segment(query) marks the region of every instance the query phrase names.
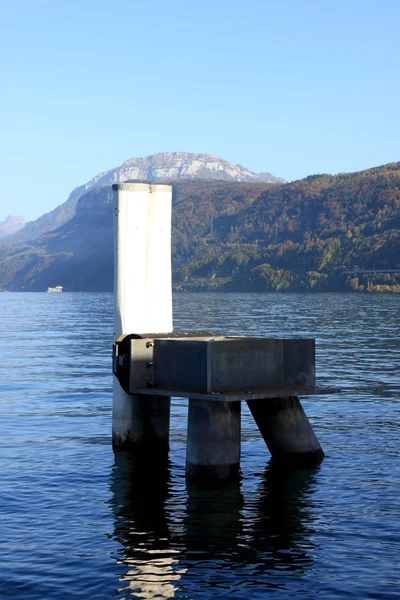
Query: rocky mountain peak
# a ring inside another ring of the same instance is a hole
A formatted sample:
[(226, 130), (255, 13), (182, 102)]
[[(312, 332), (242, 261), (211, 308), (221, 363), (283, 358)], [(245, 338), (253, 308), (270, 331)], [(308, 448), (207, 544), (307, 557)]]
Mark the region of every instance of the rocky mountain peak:
[(4, 238), (11, 235), (15, 233), (24, 227), (25, 223), (25, 218), (22, 216), (15, 216), (11, 215), (6, 217), (4, 221), (0, 222), (0, 238)]
[(284, 179), (272, 175), (268, 173), (256, 174), (239, 164), (235, 165), (221, 158), (208, 154), (201, 154), (182, 152), (163, 152), (145, 157), (134, 157), (129, 159), (119, 168), (104, 174), (104, 177), (112, 176), (118, 172), (120, 182), (129, 179), (139, 179), (149, 181), (168, 179), (168, 180), (181, 179), (215, 179), (229, 181), (284, 183)]

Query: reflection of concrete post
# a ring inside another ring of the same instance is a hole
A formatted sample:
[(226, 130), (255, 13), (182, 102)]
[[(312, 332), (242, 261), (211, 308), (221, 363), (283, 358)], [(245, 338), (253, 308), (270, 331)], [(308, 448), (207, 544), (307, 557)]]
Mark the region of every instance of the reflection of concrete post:
[(121, 546), (117, 559), (117, 563), (126, 567), (125, 573), (119, 577), (117, 595), (124, 591), (124, 596), (147, 599), (158, 598), (162, 599), (173, 598), (178, 588), (178, 582), (186, 571), (179, 566), (180, 554), (176, 548), (171, 547), (168, 515), (165, 506), (169, 491), (170, 471), (168, 463), (157, 460), (153, 461), (149, 470), (148, 456), (122, 451), (115, 454), (115, 465), (111, 475), (111, 485), (112, 497), (109, 502), (114, 514), (114, 536)]
[[(319, 466), (303, 467), (294, 466), (277, 463), (272, 459), (265, 470), (256, 489), (254, 489), (251, 501), (251, 510), (247, 511), (249, 516), (246, 525), (246, 530), (251, 532), (251, 541), (247, 542), (253, 556), (259, 556), (261, 552), (265, 556), (280, 556), (280, 568), (287, 569), (294, 575), (296, 571), (303, 574), (312, 568), (315, 557), (319, 555), (318, 538), (314, 535), (316, 510), (313, 497)], [(270, 563), (266, 561), (259, 561), (259, 577), (270, 570)]]
[(305, 463), (320, 462), (325, 455), (315, 435), (311, 425), (297, 397), (286, 397), (247, 401), (249, 408), (270, 451), (273, 458), (293, 462)]
[[(171, 241), (171, 221), (172, 187), (164, 185), (132, 184), (113, 185), (114, 205), (114, 337), (118, 338), (121, 334), (134, 333), (172, 331)], [(114, 377), (113, 398), (113, 446), (118, 447), (158, 442), (168, 446), (170, 397), (146, 398), (126, 394), (122, 389), (117, 379)]]
[(189, 399), (188, 428), (187, 440), (186, 473), (189, 478), (211, 480), (225, 480), (238, 475), (240, 456), (240, 435), (241, 431), (240, 414), (240, 402), (224, 402)]
[[(238, 556), (244, 551), (245, 543), (242, 536), (246, 536), (243, 530), (247, 528), (243, 518), (244, 499), (241, 490), (240, 479), (236, 478), (229, 482), (224, 482), (223, 486), (218, 483), (208, 483), (203, 485), (187, 480), (186, 484), (187, 498), (184, 514), (182, 521), (183, 531), (179, 532), (186, 556), (200, 554), (203, 558), (207, 557), (212, 559), (214, 565), (220, 560), (225, 560), (227, 554)], [(227, 598), (232, 597), (228, 593)]]

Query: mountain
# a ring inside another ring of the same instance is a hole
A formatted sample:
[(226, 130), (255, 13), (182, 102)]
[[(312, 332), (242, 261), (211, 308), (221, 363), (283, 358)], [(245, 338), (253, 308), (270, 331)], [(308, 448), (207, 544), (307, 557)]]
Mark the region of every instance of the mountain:
[[(48, 232), (36, 238), (33, 243), (0, 248), (0, 287), (12, 290), (42, 291), (61, 278), (64, 290), (109, 291), (113, 288), (113, 266), (112, 193), (111, 186), (94, 188), (81, 197), (77, 205), (76, 214), (71, 220), (52, 232)], [(247, 208), (261, 192), (272, 186), (267, 183), (257, 184), (199, 180), (173, 182), (173, 253), (178, 264), (191, 246), (189, 240), (192, 236), (195, 243), (209, 226), (211, 214), (228, 216)]]
[[(201, 180), (182, 180), (173, 182), (173, 231), (172, 240), (174, 289), (182, 290), (267, 291), (400, 291), (400, 162), (361, 172), (334, 176), (318, 175), (287, 184), (248, 183)], [(63, 285), (66, 291), (112, 291), (113, 265), (112, 236), (112, 196), (110, 186), (90, 189), (78, 202), (76, 216), (56, 230), (42, 235), (29, 244), (0, 249), (0, 283), (7, 290), (44, 291), (48, 286)]]
[(17, 233), (2, 243), (9, 244), (18, 244), (29, 241), (46, 232), (51, 231), (64, 224), (74, 216), (79, 198), (92, 189), (130, 180), (155, 181), (190, 179), (201, 179), (246, 182), (285, 183), (285, 179), (266, 173), (256, 174), (240, 165), (234, 165), (223, 159), (207, 154), (196, 154), (180, 152), (165, 152), (141, 158), (132, 158), (124, 162), (121, 166), (100, 174), (96, 176), (87, 183), (73, 190), (66, 202), (33, 222), (27, 223), (25, 227)]
[(5, 238), (9, 236), (23, 228), (25, 224), (25, 220), (23, 216), (15, 216), (9, 215), (4, 221), (0, 222), (0, 238)]
[(246, 182), (281, 183), (285, 182), (284, 178), (276, 177), (268, 173), (255, 174), (239, 164), (235, 165), (223, 159), (207, 154), (197, 154), (181, 152), (164, 152), (141, 158), (132, 158), (124, 162), (121, 167), (101, 174), (92, 179), (89, 183), (84, 186), (84, 192), (93, 187), (109, 185), (129, 180), (156, 181), (190, 179), (201, 179)]

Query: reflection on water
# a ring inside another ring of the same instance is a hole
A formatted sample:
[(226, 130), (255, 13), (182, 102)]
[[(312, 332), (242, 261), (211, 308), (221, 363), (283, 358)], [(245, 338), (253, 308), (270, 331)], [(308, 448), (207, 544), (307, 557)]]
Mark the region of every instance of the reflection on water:
[(242, 533), (241, 513), (244, 502), (239, 481), (234, 481), (219, 487), (215, 484), (198, 486), (194, 483), (187, 481), (186, 486), (187, 497), (183, 521), (184, 527), (184, 535), (183, 540), (185, 551), (185, 555), (188, 559), (211, 560), (216, 559), (221, 554), (235, 550)]
[(183, 571), (178, 568), (178, 559), (174, 556), (180, 552), (171, 548), (167, 516), (164, 505), (167, 497), (170, 477), (170, 469), (168, 464), (159, 464), (155, 461), (149, 462), (140, 457), (136, 459), (127, 453), (118, 451), (115, 455), (115, 464), (112, 474), (111, 488), (113, 495), (110, 502), (115, 516), (115, 537), (123, 547), (118, 561), (127, 566), (126, 572), (120, 579), (120, 585), (117, 592), (146, 599), (151, 598), (173, 598), (176, 590), (174, 583), (179, 580)]
[[(275, 582), (277, 572), (284, 571), (287, 578), (290, 571), (303, 573), (312, 563), (317, 546), (311, 542), (313, 493), (319, 468), (294, 470), (284, 469), (270, 461), (248, 500), (243, 498), (241, 481), (232, 482), (221, 487), (210, 485), (199, 486), (191, 482), (171, 481), (172, 465), (168, 463), (159, 465), (142, 459), (136, 459), (127, 453), (119, 452), (115, 454), (115, 463), (111, 477), (112, 496), (110, 503), (114, 516), (114, 536), (121, 546), (117, 562), (127, 567), (120, 577), (117, 592), (118, 597), (159, 598), (185, 597), (186, 588), (192, 592), (208, 584), (214, 566), (219, 579), (212, 584), (233, 594), (237, 570), (241, 570), (241, 581), (246, 580), (249, 587), (264, 579), (264, 586), (285, 588), (284, 582)], [(230, 567), (225, 577), (221, 577), (221, 567)]]
[[(315, 551), (315, 545), (310, 542), (309, 538), (312, 531), (312, 513), (310, 509), (313, 503), (312, 493), (316, 482), (319, 466), (311, 468), (293, 469), (278, 464), (271, 460), (266, 469), (253, 501), (254, 518), (251, 523), (252, 537), (250, 545), (252, 550), (258, 552), (269, 552), (271, 568), (286, 568), (290, 570), (303, 570), (312, 563), (311, 549)], [(257, 554), (253, 557), (257, 560)]]

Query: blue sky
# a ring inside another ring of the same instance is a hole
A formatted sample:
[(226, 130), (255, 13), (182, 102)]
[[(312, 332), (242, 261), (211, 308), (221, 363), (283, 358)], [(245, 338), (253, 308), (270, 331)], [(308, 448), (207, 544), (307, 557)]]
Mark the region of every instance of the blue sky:
[(292, 181), (314, 173), (357, 171), (400, 159), (400, 71), (400, 3), (396, 0), (326, 0), (250, 0), (244, 1), (116, 0), (112, 2), (85, 0), (3, 0), (0, 7), (0, 163), (1, 167), (0, 220), (12, 213), (33, 220), (64, 202), (72, 189), (104, 171), (117, 166), (130, 157), (175, 150), (214, 154), (257, 172), (267, 171)]

